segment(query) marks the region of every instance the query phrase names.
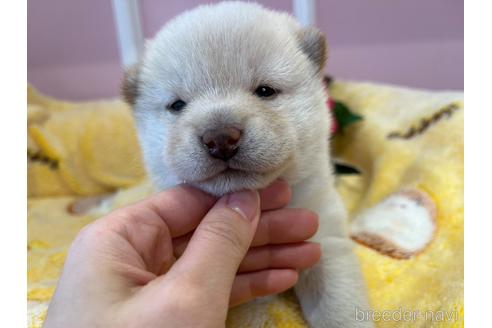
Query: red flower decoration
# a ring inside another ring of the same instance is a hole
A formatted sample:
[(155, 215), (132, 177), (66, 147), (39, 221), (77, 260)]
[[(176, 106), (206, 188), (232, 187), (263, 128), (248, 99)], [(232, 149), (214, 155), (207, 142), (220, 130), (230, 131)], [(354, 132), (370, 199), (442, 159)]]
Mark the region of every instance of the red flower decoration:
[(331, 126), (330, 128), (330, 132), (333, 136), (338, 130), (338, 125), (334, 111), (335, 104), (332, 98), (330, 97), (328, 97), (327, 104), (327, 106), (331, 114), (332, 120)]

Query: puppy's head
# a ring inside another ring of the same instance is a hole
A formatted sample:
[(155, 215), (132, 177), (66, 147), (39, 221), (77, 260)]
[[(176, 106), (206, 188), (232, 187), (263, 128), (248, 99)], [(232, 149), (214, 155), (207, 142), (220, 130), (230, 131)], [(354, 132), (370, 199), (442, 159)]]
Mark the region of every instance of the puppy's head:
[(320, 75), (325, 59), (325, 41), (320, 32), (312, 28), (302, 29), (292, 17), (264, 9), (260, 5), (235, 2), (228, 2), (216, 5), (199, 7), (176, 18), (167, 24), (149, 44), (141, 62), (127, 73), (123, 88), (125, 97), (133, 106), (145, 161), (151, 175), (159, 187), (164, 188), (183, 181), (216, 195), (243, 189), (262, 188), (280, 176), (292, 181), (308, 174), (319, 156), (327, 156), (327, 134), (329, 119), (325, 104), (326, 97)]

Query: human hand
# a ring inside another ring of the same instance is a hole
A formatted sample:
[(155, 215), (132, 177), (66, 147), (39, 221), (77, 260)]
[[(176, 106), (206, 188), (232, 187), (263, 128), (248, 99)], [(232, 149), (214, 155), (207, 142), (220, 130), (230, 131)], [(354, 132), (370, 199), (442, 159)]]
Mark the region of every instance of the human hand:
[(278, 181), (260, 192), (243, 192), (217, 199), (189, 186), (178, 186), (135, 204), (115, 211), (87, 226), (78, 235), (71, 247), (45, 322), (45, 327), (161, 327), (215, 327), (224, 325), (228, 307), (242, 303), (257, 297), (281, 292), (293, 286), (297, 280), (299, 270), (315, 264), (321, 255), (318, 244), (302, 242), (314, 234), (317, 228), (317, 216), (308, 210), (283, 208), (290, 200), (290, 190), (285, 182)]

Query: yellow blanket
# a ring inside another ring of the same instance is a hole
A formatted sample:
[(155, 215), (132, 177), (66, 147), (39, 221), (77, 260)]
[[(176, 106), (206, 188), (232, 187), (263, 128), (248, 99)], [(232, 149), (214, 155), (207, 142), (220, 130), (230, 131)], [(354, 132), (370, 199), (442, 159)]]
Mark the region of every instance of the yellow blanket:
[[(337, 186), (353, 219), (352, 237), (359, 242), (356, 247), (369, 290), (372, 313), (353, 313), (357, 320), (372, 319), (379, 327), (463, 327), (463, 94), (455, 92), (429, 92), (365, 83), (335, 82), (330, 89), (331, 96), (365, 118), (352, 125), (334, 139), (334, 157), (359, 169), (362, 174), (339, 177)], [(145, 177), (131, 116), (130, 109), (120, 101), (102, 101), (86, 103), (69, 103), (43, 96), (28, 86), (28, 327), (40, 327), (62, 266), (68, 246), (81, 227), (108, 211), (151, 194), (152, 188)], [(279, 296), (258, 300), (231, 310), (228, 319), (228, 327), (305, 327), (304, 322), (294, 295), (289, 291)], [(76, 203), (82, 196), (112, 194), (101, 203), (96, 199)], [(78, 208), (91, 204), (87, 214)]]

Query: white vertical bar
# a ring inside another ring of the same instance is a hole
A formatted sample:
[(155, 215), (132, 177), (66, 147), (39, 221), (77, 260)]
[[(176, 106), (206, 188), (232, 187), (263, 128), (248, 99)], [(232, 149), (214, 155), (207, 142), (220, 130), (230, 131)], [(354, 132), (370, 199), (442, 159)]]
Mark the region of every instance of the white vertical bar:
[(316, 9), (316, 0), (293, 0), (293, 11), (294, 15), (298, 20), (302, 26), (306, 27), (307, 26), (311, 26), (315, 25)]
[(138, 0), (112, 0), (114, 20), (118, 38), (118, 42), (122, 66), (126, 68), (132, 65), (138, 61), (144, 45), (144, 39), (140, 22), (140, 16), (138, 4)]

